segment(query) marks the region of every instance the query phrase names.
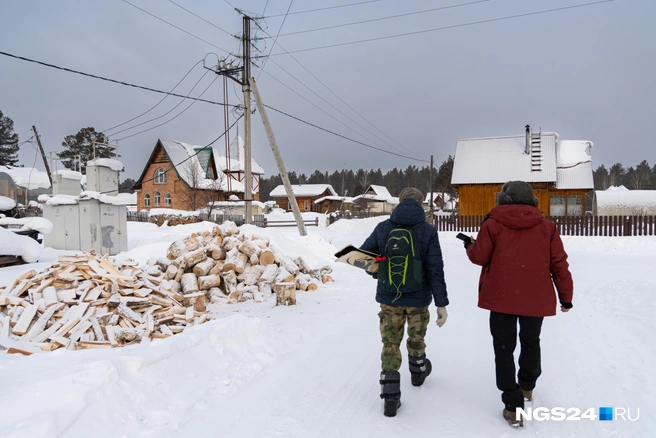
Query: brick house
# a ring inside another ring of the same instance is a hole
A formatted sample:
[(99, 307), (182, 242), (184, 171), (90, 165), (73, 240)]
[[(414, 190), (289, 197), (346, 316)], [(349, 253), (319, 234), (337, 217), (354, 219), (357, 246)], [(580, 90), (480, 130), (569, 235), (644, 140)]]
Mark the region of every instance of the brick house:
[(513, 180), (527, 181), (533, 187), (533, 193), (539, 200), (538, 207), (545, 216), (582, 216), (586, 210), (586, 197), (588, 192), (594, 188), (591, 155), (592, 141), (560, 140), (557, 133), (549, 132), (533, 133), (527, 125), (525, 135), (501, 137), (462, 139), (457, 141), (451, 184), (458, 188), (458, 211), (460, 216), (485, 216), (496, 204), (496, 198), (505, 182)]
[[(303, 184), (301, 185), (291, 185), (292, 189), (301, 212), (314, 212), (318, 210), (315, 205), (315, 201), (329, 196), (337, 198), (337, 194), (330, 184)], [(270, 192), (270, 198), (275, 201), (279, 207), (287, 211), (291, 210), (284, 185), (280, 185)]]
[[(231, 153), (229, 159), (222, 155), (217, 148), (190, 145), (182, 142), (158, 140), (147, 162), (141, 175), (133, 187), (137, 194), (137, 210), (147, 210), (154, 208), (169, 208), (183, 210), (197, 210), (205, 207), (210, 202), (227, 200), (231, 195), (235, 195), (240, 199), (244, 199), (244, 189), (243, 140), (238, 136), (230, 146)], [(259, 200), (260, 177), (265, 172), (253, 159), (251, 164), (253, 181), (253, 200)]]

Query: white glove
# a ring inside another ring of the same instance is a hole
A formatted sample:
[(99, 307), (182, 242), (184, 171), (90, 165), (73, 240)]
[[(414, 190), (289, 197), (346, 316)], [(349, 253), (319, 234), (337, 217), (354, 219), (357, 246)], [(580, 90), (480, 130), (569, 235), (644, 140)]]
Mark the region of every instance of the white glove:
[(438, 327), (442, 327), (446, 322), (448, 316), (447, 312), (446, 307), (438, 307), (437, 310), (437, 319), (436, 324)]

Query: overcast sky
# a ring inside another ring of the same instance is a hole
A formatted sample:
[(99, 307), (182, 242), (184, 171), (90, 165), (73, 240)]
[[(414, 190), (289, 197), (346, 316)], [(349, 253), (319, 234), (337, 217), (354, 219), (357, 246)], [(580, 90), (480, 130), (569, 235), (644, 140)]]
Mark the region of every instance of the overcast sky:
[[(277, 46), (257, 83), (266, 104), (335, 132), (405, 157), (386, 154), (329, 134), (273, 112), (268, 112), (288, 170), (300, 173), (365, 168), (386, 170), (414, 165), (424, 166), (433, 154), (438, 165), (454, 152), (457, 138), (522, 134), (526, 124), (559, 134), (561, 139), (593, 141), (593, 167), (621, 162), (627, 167), (645, 159), (655, 165), (656, 150), (651, 133), (656, 115), (656, 0), (617, 0), (611, 3), (292, 54), (302, 66)], [(238, 40), (165, 0), (129, 0), (133, 4), (212, 44), (205, 43), (119, 0), (0, 0), (0, 51), (127, 82), (168, 91), (205, 55), (210, 65), (217, 59), (211, 53), (237, 52)], [(0, 110), (15, 121), (15, 130), (23, 141), (31, 137), (30, 127), (36, 124), (47, 152), (60, 150), (64, 137), (88, 126), (104, 131), (147, 110), (161, 99), (160, 95), (0, 56)], [(594, 0), (491, 0), (460, 7), (320, 31), (288, 35), (283, 34), (460, 4), (476, 0), (380, 0), (349, 7), (288, 15), (277, 42), (290, 51), (444, 27), (586, 3)], [(159, 137), (204, 146), (225, 130), (222, 107), (199, 102), (168, 124), (118, 142), (127, 177), (137, 178)], [(242, 18), (226, 1), (175, 0), (177, 4), (235, 35), (241, 32)], [(171, 96), (149, 114), (108, 133), (113, 141), (170, 119), (192, 103), (187, 100), (167, 116), (122, 133), (115, 132), (162, 115), (182, 100)], [(253, 156), (269, 176), (278, 172), (257, 111), (253, 117)], [(197, 97), (216, 77), (198, 65), (175, 91), (185, 95), (200, 80), (192, 95)], [(290, 12), (354, 3), (364, 0), (294, 0)], [(267, 0), (229, 0), (233, 5), (261, 15)], [(269, 0), (265, 15), (285, 14), (290, 4), (289, 0)], [(223, 84), (219, 77), (202, 97), (223, 102)], [(283, 22), (282, 16), (268, 18), (261, 23), (274, 37)], [(27, 143), (21, 149), (21, 164), (32, 166), (36, 150)], [(230, 83), (229, 104), (238, 104), (242, 96), (240, 88)], [(270, 52), (272, 39), (256, 42), (262, 52)], [(261, 70), (253, 66), (254, 77)]]

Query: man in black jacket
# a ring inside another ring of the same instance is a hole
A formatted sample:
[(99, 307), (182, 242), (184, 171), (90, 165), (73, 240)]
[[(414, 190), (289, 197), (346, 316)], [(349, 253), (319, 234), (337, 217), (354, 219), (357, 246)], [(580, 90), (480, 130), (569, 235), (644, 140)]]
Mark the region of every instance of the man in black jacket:
[(376, 301), (381, 304), (380, 319), (380, 329), (383, 346), (381, 357), (382, 363), (381, 382), (381, 398), (385, 399), (384, 415), (393, 417), (400, 406), (400, 376), (399, 371), (402, 361), (400, 346), (403, 338), (406, 321), (408, 326), (407, 350), (412, 384), (420, 387), (431, 372), (432, 366), (425, 353), (426, 345), (424, 340), (430, 317), (428, 308), (433, 298), (437, 307), (437, 324), (439, 328), (446, 322), (447, 316), (446, 306), (449, 304), (444, 276), (444, 266), (438, 236), (435, 228), (427, 222), (422, 204), (424, 195), (416, 188), (409, 187), (402, 190), (399, 196), (400, 203), (394, 210), (389, 219), (378, 224), (372, 233), (364, 242), (360, 249), (384, 255), (389, 233), (397, 227), (409, 228), (415, 237), (421, 259), (423, 278), (417, 289), (400, 294), (387, 291), (378, 284), (376, 296)]

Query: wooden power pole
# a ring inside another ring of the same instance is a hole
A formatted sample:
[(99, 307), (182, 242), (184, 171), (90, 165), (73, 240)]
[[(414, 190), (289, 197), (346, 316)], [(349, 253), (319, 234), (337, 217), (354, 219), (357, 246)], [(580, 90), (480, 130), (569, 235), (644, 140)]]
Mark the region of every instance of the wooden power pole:
[(41, 154), (50, 183), (52, 189), (52, 177), (49, 165), (48, 164), (44, 150), (41, 142), (40, 137), (37, 132), (36, 128), (33, 124), (32, 128), (36, 138), (38, 146), (40, 150)]

